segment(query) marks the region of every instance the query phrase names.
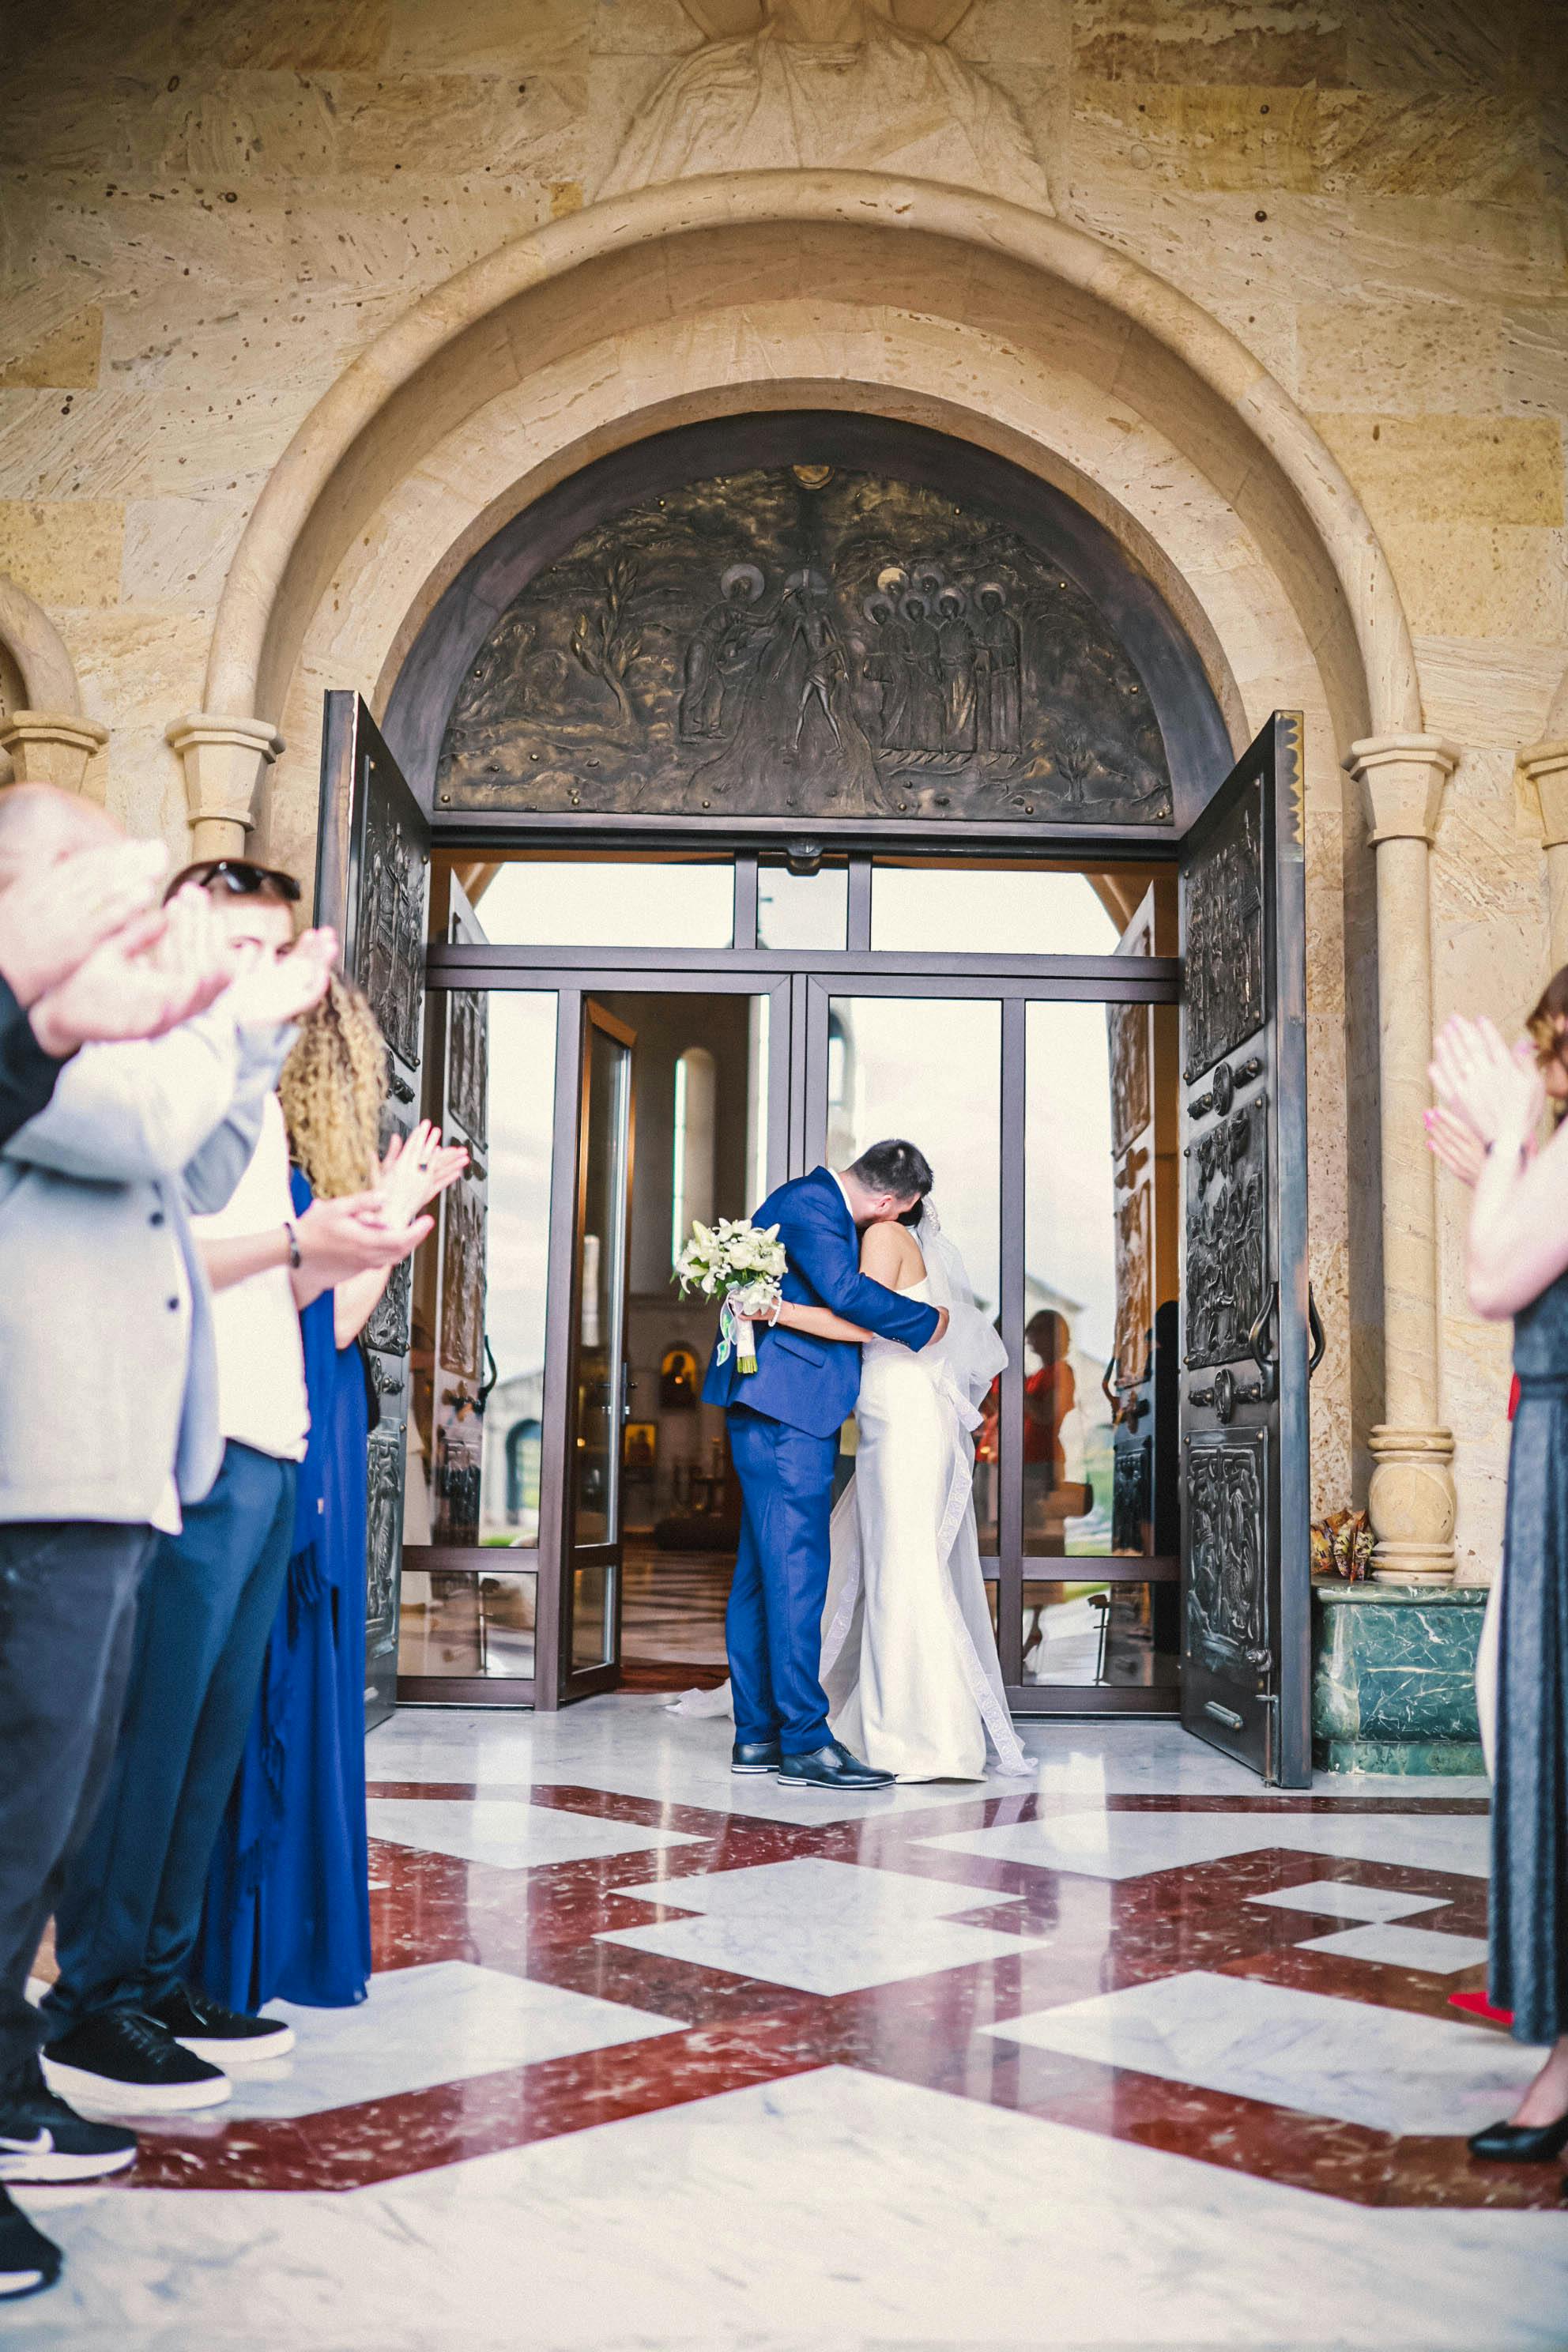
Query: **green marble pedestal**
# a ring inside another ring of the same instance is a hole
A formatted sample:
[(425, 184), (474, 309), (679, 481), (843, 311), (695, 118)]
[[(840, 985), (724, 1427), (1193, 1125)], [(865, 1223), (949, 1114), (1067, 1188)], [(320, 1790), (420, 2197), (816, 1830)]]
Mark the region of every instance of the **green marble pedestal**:
[(1484, 1769), (1473, 1680), (1488, 1588), (1323, 1580), (1314, 1582), (1313, 1748), (1318, 1769), (1420, 1775), (1481, 1773)]

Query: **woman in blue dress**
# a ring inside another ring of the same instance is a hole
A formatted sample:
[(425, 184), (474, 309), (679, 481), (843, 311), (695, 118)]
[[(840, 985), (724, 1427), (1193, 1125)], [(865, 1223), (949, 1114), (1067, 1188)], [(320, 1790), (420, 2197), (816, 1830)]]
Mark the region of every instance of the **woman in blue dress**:
[(1473, 2155), (1493, 2161), (1550, 2161), (1568, 2147), (1568, 1121), (1538, 1153), (1533, 1149), (1545, 1091), (1540, 1061), (1562, 1061), (1568, 1045), (1568, 975), (1558, 975), (1531, 1022), (1537, 1050), (1510, 1053), (1489, 1021), (1451, 1020), (1437, 1039), (1432, 1074), (1437, 1094), (1484, 1145), (1469, 1225), (1468, 1266), (1470, 1304), (1489, 1319), (1513, 1317), (1519, 1394), (1510, 1459), (1499, 1649), (1489, 1982), (1491, 2001), (1512, 2013), (1512, 2034), (1527, 2045), (1549, 2045), (1546, 2060), (1511, 2116), (1471, 2137)]
[[(300, 1312), (310, 1433), (299, 1480), (294, 1543), (285, 1593), (270, 1637), (258, 1706), (210, 1871), (195, 1973), (207, 1992), (252, 2014), (275, 1997), (310, 2006), (350, 2006), (364, 1998), (371, 1969), (364, 1762), (366, 1442), (375, 1406), (359, 1339), (387, 1278), (374, 1273), (326, 1292)], [(386, 1088), (386, 1050), (367, 1003), (357, 990), (338, 978), (306, 1024), (279, 1082), (294, 1158), (293, 1204), (300, 1215), (315, 1197), (374, 1192), (388, 1223), (407, 1228), (410, 1252), (431, 1228), (417, 1213), (467, 1162), (426, 1124), (380, 1159), (376, 1150)]]

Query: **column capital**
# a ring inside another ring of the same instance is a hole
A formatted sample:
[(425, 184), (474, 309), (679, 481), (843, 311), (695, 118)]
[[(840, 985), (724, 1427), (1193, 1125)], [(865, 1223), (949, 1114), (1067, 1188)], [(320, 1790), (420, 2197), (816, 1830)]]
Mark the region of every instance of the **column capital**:
[(197, 856), (219, 856), (242, 852), (255, 822), (255, 804), (261, 775), (284, 749), (284, 739), (270, 721), (245, 717), (231, 717), (196, 711), (168, 723), (164, 737), (184, 765), (194, 848)]
[(1549, 850), (1568, 842), (1568, 738), (1542, 741), (1521, 748), (1515, 758), (1518, 770), (1535, 794), (1542, 822), (1543, 846)]
[(11, 756), (16, 782), (45, 783), (73, 793), (81, 792), (89, 758), (109, 740), (109, 728), (81, 716), (22, 709), (0, 717), (0, 748)]
[(1352, 744), (1342, 764), (1365, 789), (1372, 820), (1371, 842), (1401, 838), (1418, 839), (1430, 845), (1436, 835), (1446, 782), (1461, 756), (1458, 748), (1439, 737), (1423, 734), (1396, 734), (1361, 740)]

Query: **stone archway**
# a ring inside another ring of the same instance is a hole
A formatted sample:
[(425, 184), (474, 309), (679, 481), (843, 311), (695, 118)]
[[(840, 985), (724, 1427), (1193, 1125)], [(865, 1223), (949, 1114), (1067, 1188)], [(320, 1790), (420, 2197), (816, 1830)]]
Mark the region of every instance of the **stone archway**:
[[(1336, 739), (1419, 731), (1422, 710), (1408, 630), (1390, 570), (1354, 491), (1292, 402), (1256, 358), (1184, 296), (1082, 232), (989, 197), (867, 173), (749, 173), (647, 190), (544, 226), (452, 278), (377, 338), (314, 408), (268, 480), (237, 552), (216, 622), (204, 694), (211, 726), (267, 729), (226, 745), (191, 741), (230, 817), (267, 760), (312, 635), (332, 638), (364, 686), (382, 678), (396, 647), (321, 625), (353, 592), (367, 552), (384, 567), (397, 508), (420, 507), (424, 572), (403, 583), (405, 627), (500, 517), (590, 457), (676, 421), (780, 401), (797, 406), (827, 398), (922, 417), (940, 403), (984, 442), (1017, 441), (1043, 472), (1065, 466), (1113, 529), (1143, 535), (1156, 553), (1182, 538), (1154, 476), (1167, 452), (1205, 488), (1213, 595), (1239, 570), (1223, 520), (1277, 585), (1316, 667)], [(464, 427), (520, 400), (533, 412), (531, 461), (475, 506), (447, 464)], [(1049, 388), (1070, 376), (1100, 404), (1103, 446), (1085, 428), (1075, 454), (1058, 449)], [(1192, 530), (1173, 570), (1201, 614), (1214, 599), (1191, 585), (1205, 569)], [(1246, 675), (1247, 651), (1226, 648), (1234, 678)]]
[[(1407, 1034), (1381, 1051), (1372, 991), (1346, 1004), (1346, 969), (1372, 970), (1375, 893), (1364, 806), (1394, 896), (1382, 915), (1426, 940), (1426, 859), (1449, 755), (1425, 735), (1416, 667), (1397, 586), (1359, 499), (1311, 427), (1262, 363), (1191, 299), (1083, 232), (986, 195), (874, 173), (812, 170), (700, 178), (606, 201), (536, 231), (456, 276), (376, 339), (317, 405), (274, 470), (238, 547), (214, 628), (202, 711), (175, 724), (201, 849), (236, 846), (258, 807), (270, 853), (308, 866), (313, 844), (320, 695), (326, 687), (358, 686), (379, 714), (429, 614), (474, 555), (515, 515), (595, 459), (683, 424), (767, 409), (839, 408), (928, 426), (1012, 459), (1077, 501), (1143, 567), (1197, 649), (1236, 745), (1279, 706), (1304, 711), (1312, 1014), (1314, 1280), (1331, 1337), (1313, 1397), (1320, 1495), (1341, 1500), (1352, 1489), (1350, 1425), (1364, 1444), (1386, 1354), (1385, 1418), (1444, 1481), (1450, 1440), (1436, 1429), (1436, 1207), (1426, 1156), (1392, 1148), (1426, 1060), (1412, 1045), (1429, 985), (1429, 958), (1402, 975)], [(1382, 1082), (1384, 1196), (1354, 1207), (1348, 1167), (1377, 1158), (1369, 1118)]]

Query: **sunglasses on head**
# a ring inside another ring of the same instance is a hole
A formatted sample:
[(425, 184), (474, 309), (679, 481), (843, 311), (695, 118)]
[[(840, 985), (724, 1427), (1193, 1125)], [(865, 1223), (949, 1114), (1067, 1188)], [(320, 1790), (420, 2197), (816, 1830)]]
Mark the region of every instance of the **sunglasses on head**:
[(289, 874), (246, 860), (224, 858), (195, 863), (183, 869), (167, 887), (166, 898), (189, 883), (205, 889), (218, 884), (235, 898), (268, 893), (288, 904), (297, 904), (300, 898), (300, 884)]

